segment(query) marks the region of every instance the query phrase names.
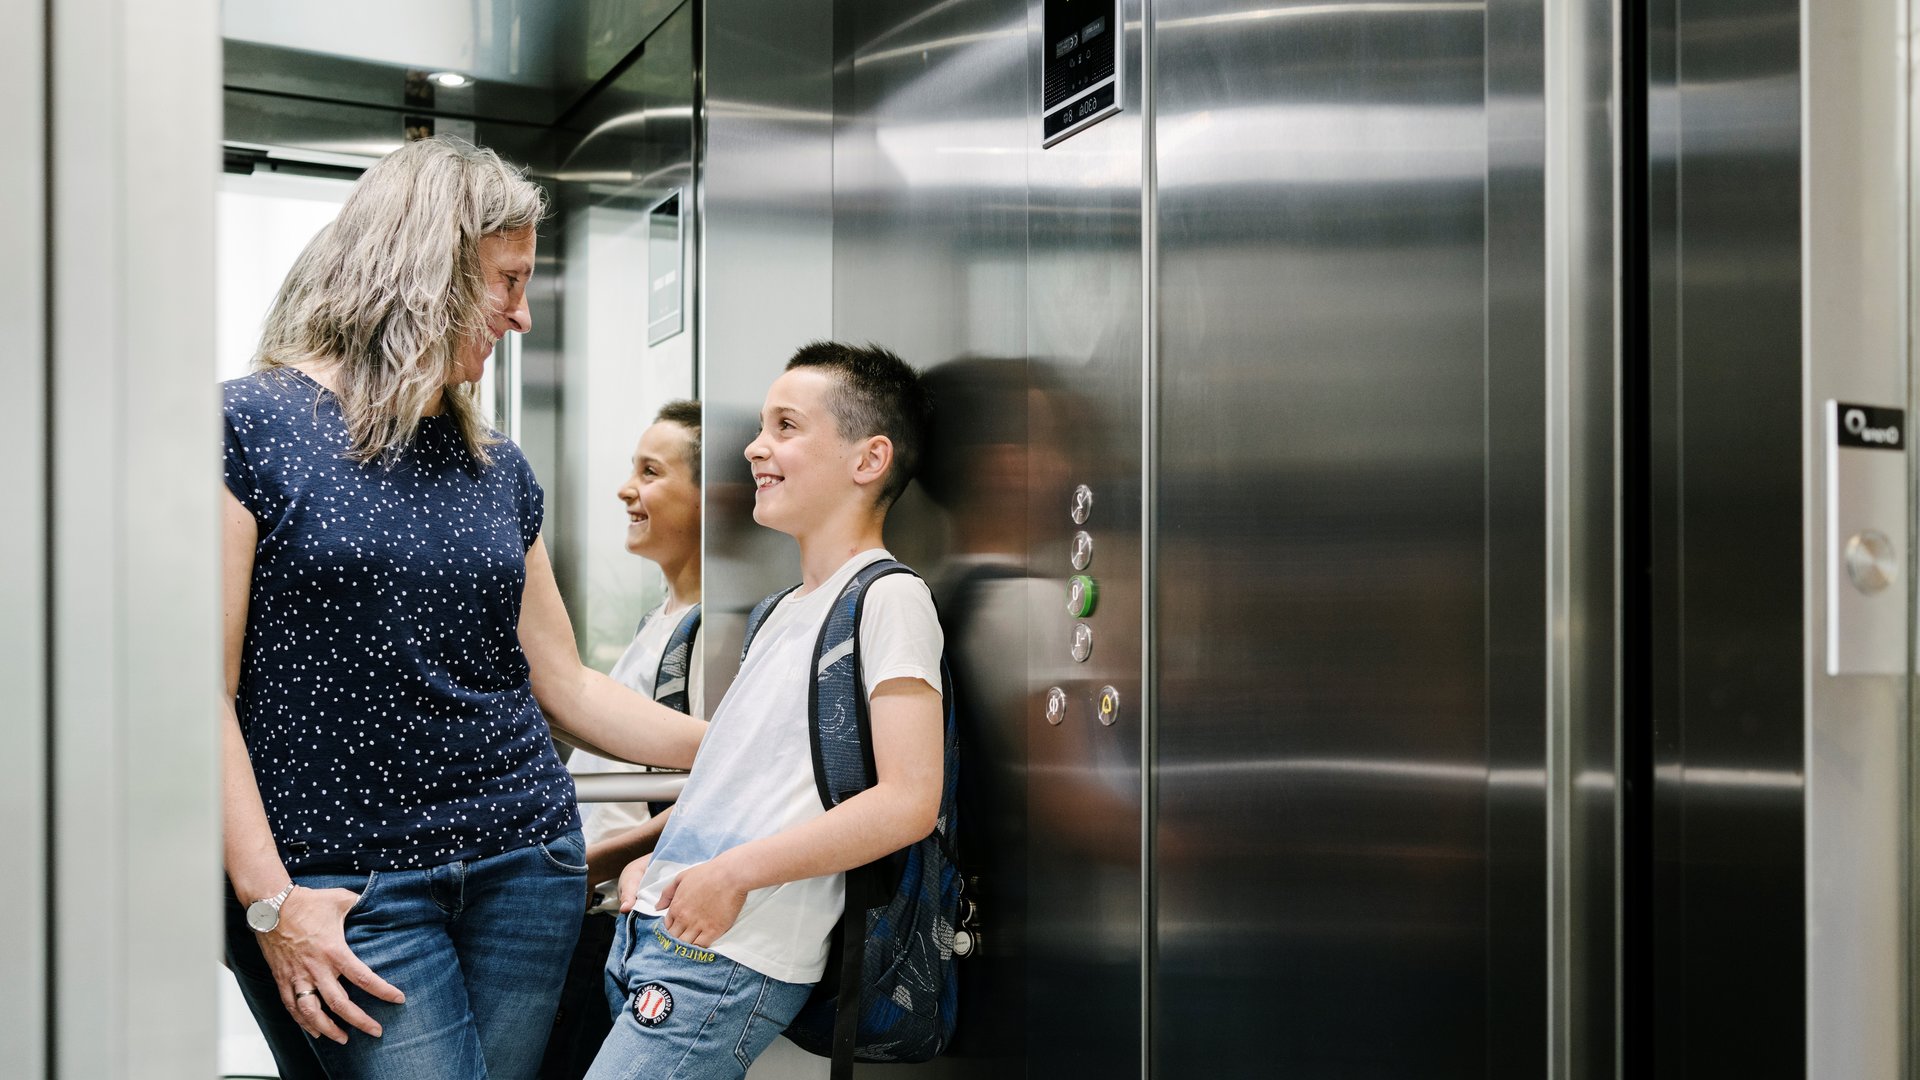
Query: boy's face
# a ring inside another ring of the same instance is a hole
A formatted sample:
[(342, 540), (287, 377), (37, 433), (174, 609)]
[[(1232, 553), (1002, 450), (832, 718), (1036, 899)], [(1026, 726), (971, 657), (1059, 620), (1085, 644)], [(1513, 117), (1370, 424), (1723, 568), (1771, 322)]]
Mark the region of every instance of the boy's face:
[(674, 562), (698, 551), (700, 539), (700, 494), (688, 457), (692, 444), (691, 432), (679, 424), (661, 420), (644, 431), (633, 457), (633, 472), (617, 492), (628, 513), (626, 550), (658, 562)]
[(770, 387), (762, 410), (760, 432), (745, 450), (755, 485), (754, 519), (762, 525), (793, 535), (810, 523), (822, 521), (843, 511), (848, 499), (870, 500), (872, 496), (855, 481), (863, 446), (845, 439), (828, 405), (837, 389), (835, 376), (816, 369), (800, 368), (784, 372)]

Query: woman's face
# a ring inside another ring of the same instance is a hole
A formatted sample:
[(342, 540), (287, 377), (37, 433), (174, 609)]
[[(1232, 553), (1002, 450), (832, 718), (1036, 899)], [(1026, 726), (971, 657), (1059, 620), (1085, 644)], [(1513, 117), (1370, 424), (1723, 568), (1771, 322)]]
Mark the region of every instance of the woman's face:
[(477, 382), (484, 376), (486, 362), (499, 338), (509, 331), (529, 332), (531, 319), (525, 296), (526, 286), (533, 271), (537, 234), (530, 228), (518, 232), (488, 234), (479, 241), (479, 255), (487, 290), (488, 310), (486, 333), (471, 340), (461, 349), (459, 381), (467, 383)]

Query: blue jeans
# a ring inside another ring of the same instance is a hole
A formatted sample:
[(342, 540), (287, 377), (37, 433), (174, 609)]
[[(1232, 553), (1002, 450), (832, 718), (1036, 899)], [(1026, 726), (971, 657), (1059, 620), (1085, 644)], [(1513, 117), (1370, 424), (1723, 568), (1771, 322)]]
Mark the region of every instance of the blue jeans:
[[(387, 1004), (346, 983), (352, 999), (384, 1027), (377, 1040), (336, 1020), (349, 1036), (344, 1046), (325, 1039), (305, 1039), (308, 1052), (334, 1080), (526, 1080), (536, 1075), (587, 895), (584, 841), (577, 830), (543, 844), (426, 869), (381, 871), (366, 875), (296, 874), (296, 881), (307, 888), (348, 888), (361, 894), (345, 920), (346, 943), (373, 971), (407, 994), (404, 1005)], [(230, 901), (227, 938), (229, 962), (279, 1061), (300, 1060), (278, 992), (237, 901)]]
[(609, 1004), (617, 1011), (613, 1026), (585, 1080), (740, 1080), (754, 1061), (787, 1026), (809, 998), (813, 986), (778, 981), (717, 954), (686, 945), (666, 935), (660, 918), (635, 912), (621, 918), (607, 964)]

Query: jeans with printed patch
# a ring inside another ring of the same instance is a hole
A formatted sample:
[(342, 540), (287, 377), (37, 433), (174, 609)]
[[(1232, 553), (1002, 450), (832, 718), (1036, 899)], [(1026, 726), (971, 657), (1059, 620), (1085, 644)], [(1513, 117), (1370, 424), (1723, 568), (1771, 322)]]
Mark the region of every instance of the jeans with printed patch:
[(607, 965), (609, 1004), (615, 1011), (614, 1025), (585, 1080), (740, 1080), (754, 1061), (788, 1025), (811, 995), (812, 985), (788, 983), (761, 974), (712, 952), (687, 945), (665, 934), (662, 918), (634, 912), (621, 919)]
[(287, 1077), (321, 1075), (342, 1080), (530, 1080), (536, 1075), (587, 895), (584, 841), (577, 829), (544, 844), (429, 868), (363, 874), (295, 874), (296, 883), (309, 888), (348, 888), (361, 894), (345, 920), (346, 943), (372, 970), (407, 995), (405, 1004), (387, 1004), (348, 984), (352, 999), (384, 1027), (376, 1039), (335, 1020), (349, 1038), (344, 1046), (325, 1039), (307, 1039), (290, 1020), (239, 902), (229, 899), (227, 938), (229, 963), (282, 1068), (299, 1063)]

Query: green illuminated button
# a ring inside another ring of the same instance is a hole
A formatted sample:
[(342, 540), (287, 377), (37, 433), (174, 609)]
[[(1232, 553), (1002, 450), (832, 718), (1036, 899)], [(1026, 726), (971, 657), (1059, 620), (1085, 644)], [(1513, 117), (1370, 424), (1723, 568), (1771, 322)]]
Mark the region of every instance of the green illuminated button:
[(1069, 579), (1068, 611), (1074, 618), (1084, 618), (1090, 616), (1096, 608), (1098, 599), (1098, 587), (1093, 578), (1087, 575), (1075, 575)]

